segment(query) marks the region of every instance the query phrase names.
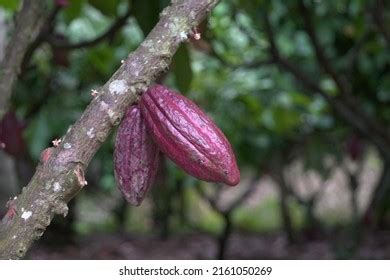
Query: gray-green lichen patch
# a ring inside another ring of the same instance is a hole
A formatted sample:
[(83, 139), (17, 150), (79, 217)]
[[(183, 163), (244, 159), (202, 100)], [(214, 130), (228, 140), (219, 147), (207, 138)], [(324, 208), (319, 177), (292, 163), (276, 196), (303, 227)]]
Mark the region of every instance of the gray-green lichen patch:
[(65, 202), (61, 201), (57, 201), (54, 205), (53, 209), (55, 214), (62, 215), (64, 217), (66, 217), (68, 213), (68, 208)]
[(106, 102), (102, 101), (100, 103), (100, 107), (102, 111), (106, 111), (109, 107), (109, 106)]
[(91, 139), (93, 139), (95, 136), (94, 132), (94, 128), (92, 126), (87, 132), (87, 136)]
[(72, 147), (70, 143), (65, 143), (64, 145), (64, 149), (70, 149)]
[(188, 21), (187, 18), (181, 17), (174, 17), (171, 22), (168, 23), (168, 26), (170, 33), (176, 36), (182, 40), (180, 41), (184, 41), (188, 39), (187, 35), (185, 32), (191, 27), (188, 25)]
[(125, 80), (113, 80), (109, 85), (109, 90), (111, 94), (116, 95), (121, 95), (127, 92), (128, 88), (127, 84)]
[(59, 182), (55, 182), (53, 185), (53, 190), (54, 192), (58, 192), (62, 191), (62, 187)]
[(21, 218), (25, 220), (26, 222), (32, 215), (32, 211), (23, 211), (21, 215)]

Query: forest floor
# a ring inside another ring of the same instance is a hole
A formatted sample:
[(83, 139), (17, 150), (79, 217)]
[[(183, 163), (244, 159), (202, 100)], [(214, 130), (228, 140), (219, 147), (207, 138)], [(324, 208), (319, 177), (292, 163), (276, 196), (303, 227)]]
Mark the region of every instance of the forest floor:
[[(266, 205), (266, 201), (273, 197), (277, 198), (277, 192), (273, 182), (266, 178), (262, 180), (255, 191), (242, 207), (247, 210), (241, 213), (244, 217), (243, 224), (236, 224), (235, 230), (229, 239), (225, 255), (227, 259), (390, 259), (390, 231), (378, 231), (372, 232), (365, 228), (357, 229), (348, 225), (353, 214), (351, 204), (351, 194), (347, 187), (345, 174), (338, 169), (329, 180), (323, 181), (317, 175), (306, 172), (304, 176), (295, 176), (303, 173), (300, 166), (292, 166), (289, 179), (297, 187), (296, 191), (304, 197), (321, 188), (325, 188), (315, 212), (316, 216), (323, 221), (328, 221), (328, 228), (332, 229), (320, 234), (318, 230), (296, 233), (297, 242), (290, 246), (284, 234), (275, 227), (267, 225), (268, 231), (259, 232), (243, 230), (243, 225), (248, 226), (248, 217), (266, 224), (273, 224), (278, 217), (276, 208), (265, 208), (257, 209), (259, 204)], [(131, 228), (125, 233), (114, 232), (108, 233), (100, 233), (95, 227), (81, 235), (75, 234), (75, 239), (70, 241), (69, 234), (55, 235), (40, 241), (34, 246), (27, 257), (31, 259), (215, 259), (218, 254), (218, 242), (215, 236), (209, 233), (176, 233), (165, 239), (160, 238), (155, 235), (138, 232)], [(117, 202), (108, 196), (104, 195), (93, 198), (91, 203), (85, 200), (79, 204), (85, 207), (78, 210), (77, 219), (84, 225), (93, 221), (100, 223), (110, 213)], [(373, 168), (369, 163), (359, 178), (361, 184), (357, 196), (358, 200), (359, 212), (363, 213), (370, 199), (372, 188), (378, 177), (378, 167)], [(152, 223), (148, 219), (150, 213), (142, 213), (148, 210), (148, 203), (141, 208), (130, 208), (133, 215), (132, 224)], [(222, 202), (227, 201), (236, 195), (240, 188), (226, 190), (226, 196), (222, 195)], [(194, 215), (207, 208), (205, 204), (190, 213)], [(134, 214), (140, 217), (134, 220)], [(361, 232), (361, 236), (356, 236), (357, 232)], [(86, 198), (92, 198), (90, 193)], [(148, 232), (153, 232), (150, 227)], [(64, 238), (69, 240), (59, 240)], [(47, 232), (44, 238), (48, 236)]]
[[(177, 235), (163, 240), (157, 237), (137, 236), (130, 236), (122, 234), (97, 234), (81, 238), (71, 244), (60, 247), (51, 246), (40, 244), (30, 251), (28, 258), (33, 259), (215, 259), (218, 250), (216, 240), (208, 234), (199, 234)], [(288, 245), (283, 235), (278, 233), (268, 234), (256, 234), (234, 233), (230, 239), (226, 254), (226, 259), (337, 259), (341, 258), (362, 259), (390, 259), (390, 231), (383, 231), (364, 235), (359, 242), (360, 246), (353, 252), (345, 247), (347, 243), (343, 240), (342, 233), (337, 234), (339, 240), (332, 240), (328, 238), (318, 238), (292, 245)]]

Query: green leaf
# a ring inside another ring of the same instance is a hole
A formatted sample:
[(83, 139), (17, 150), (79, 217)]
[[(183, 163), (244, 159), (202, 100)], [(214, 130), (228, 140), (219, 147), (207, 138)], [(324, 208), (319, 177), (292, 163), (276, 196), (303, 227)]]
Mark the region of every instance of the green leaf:
[(81, 13), (83, 5), (85, 1), (86, 0), (71, 0), (69, 5), (64, 9), (64, 13), (65, 19), (67, 22), (71, 22), (74, 19), (78, 17)]
[(160, 8), (159, 1), (153, 0), (135, 0), (133, 4), (133, 13), (140, 27), (144, 33), (145, 37), (152, 29), (158, 21)]
[(188, 49), (186, 45), (181, 45), (178, 50), (173, 59), (173, 71), (176, 78), (176, 84), (179, 90), (183, 93), (188, 92), (188, 91), (190, 87), (193, 75), (191, 64), (190, 57)]
[(116, 15), (117, 13), (117, 7), (120, 1), (121, 0), (109, 0), (111, 1), (103, 0), (89, 0), (89, 3), (94, 7), (100, 11), (104, 14), (110, 16)]
[(300, 123), (300, 115), (295, 111), (284, 108), (279, 106), (275, 106), (264, 111), (263, 116), (263, 121), (265, 126), (269, 129), (281, 134), (291, 133), (293, 129), (297, 128)]
[(21, 0), (0, 0), (0, 7), (1, 7), (7, 10), (14, 11), (15, 11), (19, 8)]
[(105, 76), (110, 74), (113, 70), (116, 64), (116, 59), (115, 61), (114, 53), (110, 47), (106, 44), (102, 44), (95, 48), (90, 50), (86, 55), (87, 61), (86, 65), (90, 65), (90, 69), (85, 70), (80, 74), (82, 78), (88, 80), (90, 76), (97, 72), (100, 74)]

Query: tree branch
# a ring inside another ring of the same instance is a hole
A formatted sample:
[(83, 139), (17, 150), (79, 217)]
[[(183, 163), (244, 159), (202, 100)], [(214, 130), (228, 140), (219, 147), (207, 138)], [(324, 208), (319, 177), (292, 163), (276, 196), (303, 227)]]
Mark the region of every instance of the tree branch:
[(98, 44), (107, 38), (114, 37), (117, 32), (127, 23), (127, 20), (131, 14), (131, 8), (128, 8), (128, 9), (125, 14), (120, 17), (104, 32), (100, 35), (93, 39), (88, 40), (76, 43), (65, 43), (61, 41), (56, 40), (56, 38), (52, 36), (48, 38), (48, 42), (50, 43), (53, 48), (62, 49), (69, 49), (67, 50), (74, 49), (91, 47), (97, 44)]
[(220, 1), (216, 0), (183, 0), (181, 1), (172, 1), (172, 5), (163, 10), (158, 23), (137, 50), (130, 54), (126, 60), (105, 85), (100, 88), (99, 95), (93, 99), (80, 118), (68, 131), (62, 139), (62, 143), (58, 147), (46, 149), (42, 154), (41, 162), (28, 185), (16, 199), (12, 201), (12, 215), (8, 214), (6, 219), (2, 221), (0, 228), (0, 259), (10, 258), (15, 259), (23, 257), (34, 241), (41, 237), (55, 214), (67, 215), (67, 204), (86, 184), (84, 177), (84, 172), (92, 158), (110, 133), (114, 126), (118, 125), (127, 107), (137, 101), (141, 95), (158, 75), (167, 70), (172, 57), (182, 41), (187, 37), (182, 34), (189, 34), (190, 30), (199, 24), (206, 15)]
[(72, 50), (80, 48), (85, 48), (92, 47), (98, 44), (108, 38), (113, 38), (116, 34), (127, 22), (128, 17), (131, 15), (131, 11), (130, 6), (127, 10), (124, 15), (119, 17), (105, 32), (95, 38), (76, 43), (63, 42), (64, 40), (56, 38), (53, 33), (55, 19), (61, 7), (57, 6), (52, 12), (48, 18), (41, 31), (34, 42), (32, 42), (25, 55), (23, 59), (22, 66), (21, 68), (23, 73), (27, 67), (34, 52), (42, 43), (47, 41), (51, 46), (52, 48), (66, 50)]
[(266, 66), (268, 66), (274, 63), (274, 61), (270, 59), (256, 60), (248, 62), (238, 63), (232, 63), (230, 62), (220, 54), (218, 52), (212, 44), (210, 44), (210, 50), (208, 54), (210, 56), (214, 58), (220, 62), (223, 67), (234, 69), (244, 68), (245, 69), (255, 69), (259, 67)]
[(10, 97), (20, 71), (23, 58), (31, 43), (34, 42), (43, 27), (46, 20), (50, 13), (51, 8), (50, 1), (45, 0), (35, 1), (29, 1), (25, 0), (23, 2), (21, 10), (17, 13), (16, 18), (15, 30), (7, 46), (3, 60), (0, 64), (0, 120), (8, 109)]
[(257, 175), (250, 180), (243, 193), (237, 197), (236, 198), (235, 200), (231, 202), (229, 206), (223, 211), (229, 214), (237, 208), (241, 203), (245, 201), (253, 194), (256, 189), (255, 187), (260, 177), (261, 176)]
[(200, 184), (197, 184), (195, 188), (197, 191), (200, 197), (207, 201), (208, 203), (215, 211), (220, 212), (219, 206), (217, 202), (219, 197), (222, 190), (221, 186), (217, 189), (216, 194), (216, 195), (211, 196), (207, 194)]
[(387, 43), (388, 46), (390, 46), (390, 32), (388, 27), (386, 27), (386, 23), (384, 13), (385, 9), (385, 5), (384, 0), (376, 0), (373, 7), (372, 12), (373, 20), (377, 26), (378, 29), (382, 34)]
[(23, 60), (24, 55), (30, 45), (38, 36), (46, 20), (50, 13), (50, 8), (49, 1), (45, 0), (39, 0), (35, 1), (24, 1), (21, 9), (16, 16), (16, 23), (14, 32), (6, 48), (4, 57), (0, 65), (0, 119), (2, 119), (8, 108), (9, 99), (12, 93), (13, 88), (20, 72), (20, 68)]
[(322, 46), (317, 36), (314, 25), (312, 19), (311, 12), (304, 4), (303, 0), (298, 0), (300, 11), (305, 24), (305, 29), (310, 39), (314, 49), (318, 62), (319, 66), (323, 68), (326, 73), (330, 75), (335, 82), (341, 93), (346, 95), (350, 95), (349, 86), (345, 78), (338, 74), (331, 64), (329, 59), (326, 55)]
[[(330, 75), (338, 87), (341, 94), (339, 98), (343, 104), (360, 117), (360, 121), (365, 122), (367, 126), (371, 128), (371, 130), (375, 132), (375, 134), (384, 139), (390, 142), (390, 135), (386, 125), (382, 124), (379, 120), (375, 120), (371, 117), (363, 110), (358, 110), (358, 103), (356, 99), (351, 93), (351, 87), (345, 77), (341, 74), (336, 71), (332, 65), (330, 59), (326, 55), (322, 46), (317, 36), (312, 18), (311, 12), (305, 5), (303, 0), (298, 0), (299, 6), (302, 16), (305, 23), (305, 28), (314, 48), (318, 63), (328, 75)], [(379, 2), (382, 0), (378, 0)]]
[(263, 15), (264, 20), (265, 32), (270, 45), (269, 49), (271, 56), (275, 63), (292, 74), (297, 80), (301, 82), (308, 91), (306, 94), (311, 95), (318, 93), (326, 100), (334, 112), (363, 135), (370, 139), (375, 144), (385, 157), (390, 158), (390, 138), (388, 135), (388, 130), (385, 128), (380, 128), (380, 125), (376, 122), (370, 119), (362, 112), (353, 107), (339, 96), (332, 96), (322, 89), (317, 82), (313, 80), (302, 70), (297, 65), (292, 63), (281, 55), (277, 46), (274, 33), (268, 16), (265, 12)]
[(256, 190), (255, 185), (257, 184), (260, 177), (258, 174), (251, 179), (245, 187), (243, 192), (233, 200), (230, 204), (225, 207), (220, 207), (218, 203), (222, 190), (222, 186), (217, 186), (219, 187), (214, 195), (210, 196), (202, 189), (200, 185), (196, 185), (196, 189), (201, 198), (205, 199), (214, 210), (225, 216), (230, 215), (233, 210), (234, 210), (252, 194)]
[(35, 40), (30, 44), (24, 55), (23, 60), (21, 66), (21, 76), (23, 76), (23, 74), (26, 70), (35, 51), (45, 40), (47, 36), (53, 32), (55, 25), (54, 23), (57, 16), (61, 8), (60, 6), (56, 6), (51, 12), (49, 16), (48, 16), (39, 33)]

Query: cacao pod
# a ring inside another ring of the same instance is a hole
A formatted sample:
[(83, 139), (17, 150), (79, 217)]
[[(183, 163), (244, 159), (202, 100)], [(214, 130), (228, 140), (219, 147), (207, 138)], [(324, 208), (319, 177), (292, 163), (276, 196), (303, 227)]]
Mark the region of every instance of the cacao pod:
[(0, 148), (4, 147), (5, 152), (15, 157), (20, 158), (25, 154), (26, 150), (26, 144), (23, 137), (23, 132), (26, 126), (25, 122), (18, 119), (14, 111), (9, 111), (4, 115), (2, 120), (0, 120)]
[(240, 178), (240, 174), (232, 148), (225, 136), (209, 117), (189, 99), (161, 85), (154, 85), (147, 90), (143, 95), (140, 102), (140, 108), (150, 133), (160, 150), (179, 166), (189, 174), (203, 180), (213, 182), (222, 182), (232, 186), (238, 184)]
[(158, 148), (150, 136), (146, 128), (145, 123), (140, 111), (139, 107), (135, 105), (129, 107), (119, 127), (117, 132), (114, 153), (114, 174), (119, 188), (127, 201), (132, 204), (138, 206), (143, 200), (148, 190), (153, 183), (157, 172), (159, 161), (159, 152)]

